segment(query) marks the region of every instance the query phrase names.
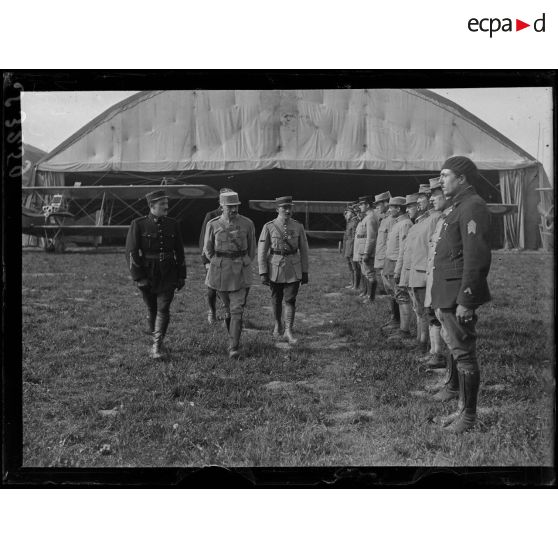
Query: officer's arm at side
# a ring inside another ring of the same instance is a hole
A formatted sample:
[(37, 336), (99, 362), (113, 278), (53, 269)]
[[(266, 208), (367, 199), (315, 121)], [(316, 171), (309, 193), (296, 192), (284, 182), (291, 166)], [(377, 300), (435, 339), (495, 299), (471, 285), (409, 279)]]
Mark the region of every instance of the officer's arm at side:
[(175, 256), (178, 267), (178, 271), (179, 279), (186, 279), (187, 275), (185, 256), (183, 241), (179, 222), (177, 222), (176, 231), (174, 251), (175, 251)]
[(299, 246), (301, 261), (301, 265), (302, 273), (308, 273), (309, 265), (309, 250), (307, 237), (303, 226), (301, 225), (300, 229), (299, 240)]
[(126, 252), (126, 257), (132, 280), (137, 281), (146, 278), (146, 273), (143, 267), (142, 267), (139, 253), (140, 245), (140, 233), (138, 225), (136, 221), (133, 221), (128, 229), (125, 252)]
[(270, 246), (270, 236), (268, 226), (264, 225), (259, 238), (258, 247), (258, 269), (260, 275), (267, 274), (269, 273), (268, 266), (267, 257)]
[(211, 227), (211, 222), (208, 222), (205, 232), (203, 252), (210, 261), (215, 253), (214, 231), (212, 225)]

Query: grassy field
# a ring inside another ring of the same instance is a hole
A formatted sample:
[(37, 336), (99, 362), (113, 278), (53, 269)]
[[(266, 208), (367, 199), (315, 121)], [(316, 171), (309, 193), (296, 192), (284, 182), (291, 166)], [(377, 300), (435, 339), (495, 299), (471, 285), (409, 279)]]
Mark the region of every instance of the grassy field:
[(45, 467), (170, 466), (357, 466), (380, 465), (445, 466), (552, 466), (554, 426), (553, 256), (549, 254), (495, 252), (489, 280), (494, 300), (480, 310), (478, 348), (482, 370), (479, 421), (474, 430), (458, 437), (435, 426), (433, 416), (452, 412), (455, 402), (442, 404), (429, 401), (429, 391), (440, 377), (419, 372), (412, 353), (387, 347), (379, 326), (388, 319), (388, 300), (382, 299), (367, 307), (342, 286), (348, 282), (345, 266), (335, 249), (312, 249), (310, 284), (301, 288), (296, 327), (301, 343), (293, 349), (271, 338), (271, 312), (268, 289), (257, 285), (251, 290), (247, 314), (250, 326), (243, 335), (244, 358), (238, 362), (227, 359), (225, 328), (207, 324), (203, 292), (203, 269), (193, 248), (187, 251), (189, 271), (186, 287), (176, 295), (168, 338), (172, 358), (164, 363), (148, 359), (149, 336), (145, 334), (143, 302), (128, 277), (122, 249), (107, 252), (83, 250), (58, 255), (24, 250), (22, 272), (24, 465)]

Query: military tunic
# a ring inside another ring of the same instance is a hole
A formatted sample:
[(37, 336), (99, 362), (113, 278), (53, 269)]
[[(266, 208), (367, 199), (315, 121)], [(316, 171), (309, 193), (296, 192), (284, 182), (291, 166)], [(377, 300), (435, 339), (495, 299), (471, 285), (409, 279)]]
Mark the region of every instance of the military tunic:
[(386, 247), (388, 234), (396, 220), (389, 214), (383, 217), (380, 221), (377, 237), (374, 266), (377, 270), (383, 268), (386, 251)]
[(366, 226), (364, 223), (364, 218), (361, 218), (358, 222), (355, 231), (355, 237), (353, 255), (353, 261), (360, 262), (361, 254), (364, 253), (364, 249), (366, 242)]
[(150, 282), (150, 291), (156, 294), (175, 289), (180, 281), (186, 279), (186, 268), (183, 243), (178, 221), (167, 216), (155, 217), (151, 212), (149, 215), (135, 219), (131, 224), (126, 238), (126, 257), (132, 279), (137, 281), (147, 278)]
[(210, 265), (205, 284), (218, 291), (235, 291), (249, 287), (252, 283), (252, 274), (251, 263), (256, 253), (255, 230), (253, 221), (239, 214), (232, 222), (227, 222), (223, 216), (217, 217), (209, 221), (206, 228), (204, 244), (204, 253), (210, 261)]
[(454, 198), (443, 223), (438, 241), (435, 248), (433, 265), (432, 304), (433, 309), (450, 309), (458, 305), (473, 309), (490, 300), (490, 296), (487, 279), (491, 261), (491, 253), (489, 239), (489, 215), (486, 204), (482, 198), (475, 193), (473, 187), (469, 186)]
[(270, 281), (274, 283), (292, 283), (300, 281), (303, 273), (308, 273), (308, 244), (306, 235), (303, 225), (292, 218), (285, 222), (279, 218), (265, 224), (260, 235), (258, 246), (258, 265), (260, 274), (269, 274)]
[[(408, 286), (412, 288), (422, 288), (426, 287), (426, 274), (430, 240), (440, 218), (441, 212), (433, 209), (431, 209), (424, 214), (415, 224), (417, 228), (414, 234), (415, 239), (412, 251), (411, 249), (409, 274), (408, 281)], [(408, 232), (410, 237), (411, 231)]]
[(389, 263), (390, 270), (385, 272), (388, 274), (394, 275), (395, 266), (401, 249), (408, 232), (413, 223), (410, 218), (406, 213), (396, 218), (388, 234), (386, 244), (386, 249), (384, 267)]
[(356, 216), (352, 216), (347, 222), (346, 227), (343, 238), (343, 249), (342, 253), (344, 257), (352, 260), (353, 258), (354, 247), (356, 230), (358, 223), (358, 219)]
[(221, 215), (223, 210), (220, 207), (211, 211), (206, 214), (200, 231), (199, 242), (199, 249), (202, 262), (204, 265), (209, 263), (209, 260), (203, 251), (204, 247), (205, 234), (207, 225), (209, 221)]
[(426, 307), (431, 307), (431, 292), (433, 280), (433, 270), (435, 250), (444, 220), (449, 208), (447, 208), (442, 212), (440, 214), (436, 222), (434, 230), (429, 240), (428, 247), (428, 253), (426, 267), (426, 289), (424, 305)]

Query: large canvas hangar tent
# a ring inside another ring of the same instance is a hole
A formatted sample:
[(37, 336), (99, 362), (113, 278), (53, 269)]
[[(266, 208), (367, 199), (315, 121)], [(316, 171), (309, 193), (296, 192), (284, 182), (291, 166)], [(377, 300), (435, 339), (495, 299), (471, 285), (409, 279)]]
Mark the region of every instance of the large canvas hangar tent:
[[(438, 174), (444, 160), (453, 154), (465, 155), (473, 159), (481, 171), (482, 180), (475, 186), (487, 201), (519, 204), (519, 213), (499, 218), (501, 244), (506, 247), (537, 248), (540, 244), (538, 204), (541, 198), (538, 189), (550, 186), (543, 167), (537, 160), (487, 124), (455, 104), (427, 90), (405, 89), (340, 89), (336, 90), (202, 90), (141, 92), (113, 106), (70, 137), (41, 160), (35, 168), (35, 185), (110, 184), (158, 184), (164, 176), (167, 181), (204, 183), (218, 187), (229, 186), (238, 190), (246, 208), (249, 198), (263, 199), (289, 193), (300, 199), (352, 199), (365, 193), (373, 194), (388, 189), (395, 195), (414, 192), (417, 184)], [(204, 212), (216, 204), (199, 201), (199, 214), (189, 224), (193, 232), (201, 223)], [(266, 221), (269, 215), (253, 215), (257, 221)]]

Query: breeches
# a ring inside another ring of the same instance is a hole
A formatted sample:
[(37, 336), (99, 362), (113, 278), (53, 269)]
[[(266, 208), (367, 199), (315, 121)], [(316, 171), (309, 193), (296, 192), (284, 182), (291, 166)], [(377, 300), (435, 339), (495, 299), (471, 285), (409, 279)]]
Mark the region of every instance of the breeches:
[(299, 281), (291, 283), (277, 283), (271, 282), (270, 285), (272, 301), (274, 305), (281, 305), (284, 299), (286, 304), (292, 305), (296, 305), (296, 299), (300, 285)]
[(382, 282), (384, 286), (384, 290), (385, 290), (387, 294), (392, 294), (391, 290), (391, 286), (389, 281), (389, 277), (384, 273), (384, 269), (382, 268), (378, 269)]
[(441, 335), (448, 346), (454, 358), (459, 369), (465, 372), (479, 371), (478, 363), (476, 355), (476, 334), (475, 329), (477, 317), (474, 313), (473, 320), (468, 324), (460, 324), (457, 320), (455, 309), (435, 309), (436, 316), (440, 322), (442, 327)]
[(373, 266), (373, 260), (369, 260), (369, 262), (366, 262), (362, 260), (361, 259), (360, 263), (362, 274), (370, 281), (374, 281), (376, 278), (376, 274), (375, 269)]
[(174, 296), (175, 291), (174, 288), (171, 290), (165, 291), (161, 293), (152, 293), (145, 289), (140, 289), (144, 301), (148, 309), (150, 314), (154, 315), (155, 314), (166, 317), (170, 315), (170, 306)]
[(235, 291), (218, 291), (218, 295), (225, 308), (225, 313), (227, 316), (242, 317), (247, 300), (249, 289), (247, 288), (243, 288)]

